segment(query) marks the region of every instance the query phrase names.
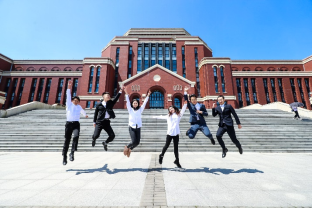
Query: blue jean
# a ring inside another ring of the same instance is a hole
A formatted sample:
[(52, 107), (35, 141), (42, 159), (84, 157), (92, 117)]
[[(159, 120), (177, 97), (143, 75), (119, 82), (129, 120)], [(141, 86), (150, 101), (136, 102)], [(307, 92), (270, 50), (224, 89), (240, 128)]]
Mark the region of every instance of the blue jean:
[(213, 137), (207, 125), (205, 124), (192, 124), (190, 129), (189, 129), (187, 133), (189, 138), (191, 139), (195, 138), (196, 135), (198, 130), (199, 130), (207, 137), (211, 139), (213, 138)]

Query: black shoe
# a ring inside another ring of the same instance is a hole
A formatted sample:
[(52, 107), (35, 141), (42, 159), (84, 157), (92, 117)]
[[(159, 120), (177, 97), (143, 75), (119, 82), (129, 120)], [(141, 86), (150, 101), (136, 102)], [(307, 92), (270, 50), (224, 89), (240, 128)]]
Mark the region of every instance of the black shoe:
[(180, 164), (178, 159), (177, 158), (174, 162), (174, 164), (176, 164), (178, 168), (182, 168), (182, 166)]
[(67, 155), (64, 155), (63, 158), (63, 165), (66, 165), (67, 163)]
[(186, 136), (188, 137), (188, 133), (190, 129), (190, 127), (186, 132)]
[(97, 141), (92, 139), (92, 147), (94, 147), (96, 142)]
[(74, 161), (74, 153), (73, 152), (69, 154), (70, 159), (69, 157), (70, 162), (71, 161)]
[(242, 147), (239, 147), (238, 149), (240, 154), (243, 154), (243, 150)]
[(163, 159), (164, 155), (163, 157), (160, 153), (159, 158), (159, 164), (162, 164)]
[(215, 140), (212, 138), (210, 138), (212, 144), (215, 145)]
[(107, 143), (106, 142), (102, 142), (103, 147), (104, 145), (104, 150), (107, 151)]
[(227, 154), (228, 150), (226, 147), (224, 150), (223, 148), (222, 154), (222, 158), (226, 157), (226, 152)]

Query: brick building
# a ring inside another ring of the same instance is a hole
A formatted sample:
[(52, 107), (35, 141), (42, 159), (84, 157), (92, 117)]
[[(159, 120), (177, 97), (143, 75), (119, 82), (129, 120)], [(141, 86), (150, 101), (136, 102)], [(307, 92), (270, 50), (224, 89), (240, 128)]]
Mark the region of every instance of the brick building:
[[(131, 95), (130, 99), (138, 98), (143, 101), (149, 89), (153, 92), (147, 108), (166, 108), (172, 105), (180, 106), (183, 101), (183, 88), (187, 85), (191, 87), (190, 93), (195, 93), (199, 96), (198, 100), (210, 108), (220, 94), (224, 95), (226, 100), (236, 108), (238, 108), (256, 103), (265, 104), (278, 101), (289, 103), (296, 101), (304, 103), (307, 109), (311, 109), (309, 98), (310, 87), (312, 83), (312, 56), (301, 60), (232, 60), (228, 58), (213, 57), (211, 48), (198, 36), (192, 36), (185, 30), (181, 28), (137, 28), (128, 30), (123, 36), (115, 36), (102, 51), (101, 57), (85, 58), (81, 60), (13, 60), (0, 53), (0, 108), (5, 109), (34, 101), (38, 101), (50, 104), (58, 103), (65, 104), (65, 92), (68, 80), (73, 80), (73, 94), (80, 96), (82, 108), (93, 108), (100, 99), (102, 92), (107, 91), (113, 96), (118, 92), (120, 83), (127, 86)], [(125, 108), (125, 99), (123, 94), (117, 103), (115, 108)]]

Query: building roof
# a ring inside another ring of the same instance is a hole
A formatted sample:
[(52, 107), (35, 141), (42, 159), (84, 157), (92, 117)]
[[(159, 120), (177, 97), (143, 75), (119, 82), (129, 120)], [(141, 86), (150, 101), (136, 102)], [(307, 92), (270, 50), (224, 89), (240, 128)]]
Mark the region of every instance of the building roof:
[(132, 28), (128, 30), (123, 36), (162, 36), (192, 36), (183, 28)]

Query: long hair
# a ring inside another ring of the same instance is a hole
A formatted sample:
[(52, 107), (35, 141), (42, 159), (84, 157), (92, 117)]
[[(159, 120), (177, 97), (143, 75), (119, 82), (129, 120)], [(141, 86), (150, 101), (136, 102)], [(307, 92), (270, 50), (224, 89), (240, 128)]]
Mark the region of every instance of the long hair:
[(176, 114), (179, 115), (180, 115), (180, 110), (175, 106), (169, 106), (168, 111), (168, 115), (171, 116), (172, 114), (169, 110), (171, 107), (174, 108)]
[[(131, 106), (134, 110), (138, 110), (140, 108), (140, 104), (139, 100), (135, 99), (133, 99), (130, 104)], [(133, 102), (137, 102), (138, 104), (138, 105), (135, 109), (133, 106)]]

